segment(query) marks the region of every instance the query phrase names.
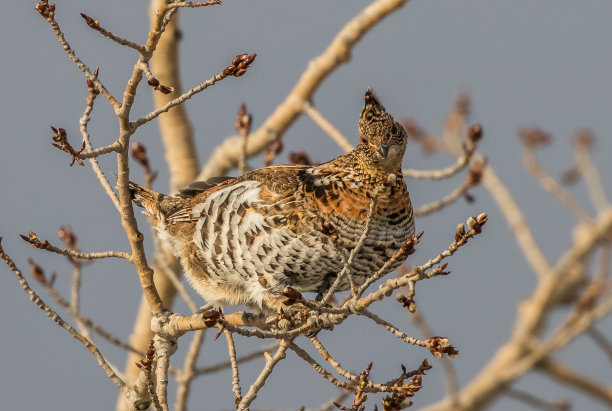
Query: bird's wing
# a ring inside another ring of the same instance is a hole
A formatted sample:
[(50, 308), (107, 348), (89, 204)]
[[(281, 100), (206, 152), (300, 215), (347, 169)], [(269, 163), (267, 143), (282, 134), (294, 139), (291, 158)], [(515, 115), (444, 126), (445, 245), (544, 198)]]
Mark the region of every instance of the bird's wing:
[(335, 216), (342, 216), (356, 220), (361, 220), (365, 218), (368, 212), (372, 193), (368, 192), (364, 187), (363, 177), (351, 170), (339, 169), (331, 165), (324, 164), (320, 166), (310, 168), (304, 171), (303, 183), (306, 201), (322, 215)]
[(204, 181), (197, 181), (192, 183), (183, 189), (179, 190), (178, 197), (185, 198), (191, 198), (196, 196), (228, 180), (234, 179), (234, 177), (224, 176), (220, 176), (214, 177)]
[(221, 197), (234, 191), (232, 187), (239, 191), (246, 187), (253, 189), (257, 186), (258, 199), (253, 198), (253, 191), (249, 191), (249, 195), (238, 195), (236, 207), (240, 206), (240, 202), (244, 201), (253, 202), (260, 202), (269, 204), (277, 202), (282, 198), (295, 193), (300, 184), (299, 171), (308, 167), (300, 165), (280, 165), (254, 170), (236, 178), (226, 177), (216, 177), (203, 182), (195, 182), (180, 192), (179, 196), (186, 199), (182, 207), (166, 217), (166, 222), (171, 224), (182, 222), (197, 221), (204, 211), (208, 209), (204, 204), (221, 201)]

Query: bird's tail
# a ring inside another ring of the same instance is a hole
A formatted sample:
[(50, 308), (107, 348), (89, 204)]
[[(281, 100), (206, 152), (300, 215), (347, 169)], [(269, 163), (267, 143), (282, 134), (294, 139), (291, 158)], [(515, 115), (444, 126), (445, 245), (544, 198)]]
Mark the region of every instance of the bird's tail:
[(142, 186), (130, 181), (129, 186), (131, 197), (135, 204), (145, 209), (147, 213), (153, 216), (157, 216), (159, 213), (158, 206), (165, 196), (162, 194), (155, 191)]

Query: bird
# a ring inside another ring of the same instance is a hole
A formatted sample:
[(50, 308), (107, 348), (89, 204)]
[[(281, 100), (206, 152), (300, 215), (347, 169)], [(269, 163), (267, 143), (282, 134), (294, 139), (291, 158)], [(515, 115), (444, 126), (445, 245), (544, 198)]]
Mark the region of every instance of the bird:
[[(245, 305), (262, 313), (278, 312), (282, 307), (286, 286), (302, 293), (307, 292), (318, 293), (319, 297), (331, 287), (369, 224), (362, 246), (351, 260), (350, 277), (344, 275), (335, 286), (336, 291), (350, 290), (350, 281), (359, 286), (378, 271), (416, 231), (411, 201), (401, 168), (408, 136), (403, 128), (386, 110), (372, 89), (368, 86), (358, 124), (359, 144), (351, 151), (319, 165), (273, 165), (250, 171), (238, 177), (218, 177), (192, 184), (175, 195), (165, 195), (131, 182), (129, 186), (133, 200), (151, 219), (165, 248), (180, 259), (187, 279), (208, 304), (216, 308)], [(402, 262), (395, 261), (385, 269), (390, 272)]]

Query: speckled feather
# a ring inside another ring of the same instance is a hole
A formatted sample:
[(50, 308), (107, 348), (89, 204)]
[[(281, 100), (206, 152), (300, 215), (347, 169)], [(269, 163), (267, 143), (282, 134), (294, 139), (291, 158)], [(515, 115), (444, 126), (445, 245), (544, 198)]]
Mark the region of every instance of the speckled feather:
[[(324, 292), (343, 268), (341, 248), (345, 256), (353, 249), (363, 233), (374, 193), (378, 190), (377, 203), (371, 216), (370, 231), (351, 267), (352, 277), (358, 285), (377, 272), (414, 232), (413, 210), (407, 188), (401, 174), (401, 163), (406, 144), (406, 135), (402, 127), (389, 115), (369, 88), (359, 123), (360, 143), (353, 151), (318, 166), (288, 165), (271, 166), (249, 172), (237, 178), (220, 177), (206, 182), (195, 183), (176, 196), (166, 196), (135, 184), (131, 185), (134, 201), (146, 209), (154, 219), (161, 238), (170, 251), (181, 259), (187, 278), (206, 301), (218, 306), (244, 304), (270, 311), (279, 308), (285, 286), (290, 286), (302, 292)], [(347, 290), (350, 283), (345, 279), (338, 290)]]

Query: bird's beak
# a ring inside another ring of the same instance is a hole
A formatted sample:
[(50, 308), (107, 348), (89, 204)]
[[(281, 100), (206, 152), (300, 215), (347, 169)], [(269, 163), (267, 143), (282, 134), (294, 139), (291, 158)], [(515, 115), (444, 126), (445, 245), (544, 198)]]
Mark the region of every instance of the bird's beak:
[(383, 159), (385, 159), (387, 158), (390, 146), (389, 144), (382, 144), (377, 148), (377, 152), (381, 155)]

